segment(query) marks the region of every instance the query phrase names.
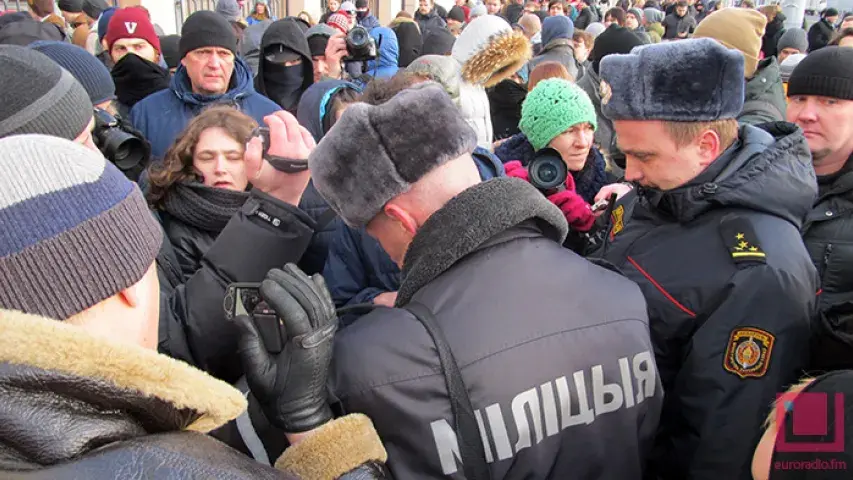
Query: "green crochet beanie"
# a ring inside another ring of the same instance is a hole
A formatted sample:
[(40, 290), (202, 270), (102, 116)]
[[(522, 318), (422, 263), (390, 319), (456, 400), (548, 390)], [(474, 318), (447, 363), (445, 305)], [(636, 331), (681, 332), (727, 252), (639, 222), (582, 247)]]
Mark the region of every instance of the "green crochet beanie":
[(586, 122), (592, 125), (593, 129), (597, 129), (597, 119), (593, 104), (586, 93), (578, 86), (566, 80), (557, 78), (551, 78), (539, 82), (533, 90), (529, 92), (522, 105), (520, 128), (536, 151), (545, 147), (553, 139), (575, 125)]

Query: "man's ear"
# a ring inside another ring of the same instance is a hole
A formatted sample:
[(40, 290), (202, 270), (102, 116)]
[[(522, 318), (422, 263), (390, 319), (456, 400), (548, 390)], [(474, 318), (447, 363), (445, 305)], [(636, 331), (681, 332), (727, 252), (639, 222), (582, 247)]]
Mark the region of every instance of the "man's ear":
[(700, 163), (703, 167), (710, 165), (719, 155), (721, 153), (721, 141), (719, 135), (714, 131), (709, 129), (704, 131), (697, 137), (696, 144), (697, 151), (701, 158)]
[(185, 66), (186, 68), (186, 62), (185, 58), (182, 58), (181, 61), (181, 65)]
[(389, 217), (398, 221), (407, 232), (413, 236), (416, 234), (418, 227), (416, 220), (406, 211), (397, 205), (389, 203), (384, 206), (384, 213)]
[(141, 289), (140, 282), (138, 282), (118, 292), (118, 298), (124, 303), (128, 306), (133, 308), (138, 306), (142, 300), (142, 294)]

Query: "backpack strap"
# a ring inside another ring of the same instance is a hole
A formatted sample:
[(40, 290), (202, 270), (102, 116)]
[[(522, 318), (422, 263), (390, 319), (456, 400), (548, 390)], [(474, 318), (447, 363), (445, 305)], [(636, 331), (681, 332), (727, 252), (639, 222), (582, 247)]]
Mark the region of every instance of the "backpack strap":
[(486, 460), (484, 447), (472, 404), (463, 380), (457, 363), (446, 339), (429, 308), (418, 302), (410, 302), (404, 308), (417, 318), (431, 336), (436, 347), (449, 396), (456, 429), (463, 469), (466, 480), (488, 480), (492, 477)]

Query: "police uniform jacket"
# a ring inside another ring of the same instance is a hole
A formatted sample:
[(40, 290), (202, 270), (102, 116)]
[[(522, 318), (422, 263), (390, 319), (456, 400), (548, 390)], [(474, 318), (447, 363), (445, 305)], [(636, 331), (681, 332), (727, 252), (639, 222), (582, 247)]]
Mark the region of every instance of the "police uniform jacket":
[(853, 359), (850, 354), (853, 343), (853, 170), (849, 161), (843, 172), (823, 190), (807, 219), (804, 231), (804, 241), (821, 278), (821, 292), (819, 300), (821, 322), (816, 344), (813, 353), (813, 368), (819, 370), (846, 369), (853, 368)]
[(807, 363), (809, 338), (818, 287), (815, 270), (798, 232), (817, 192), (807, 144), (799, 129), (789, 123), (765, 125), (766, 130), (749, 126), (741, 127), (739, 139), (693, 181), (683, 187), (668, 191), (644, 190), (638, 193), (629, 220), (625, 204), (613, 209), (611, 236), (603, 257), (640, 285), (648, 304), (651, 331), (666, 398), (649, 477), (681, 479), (750, 479), (751, 458), (762, 431), (761, 425), (778, 393), (800, 378)]
[[(455, 357), (475, 411), (493, 479), (641, 479), (642, 471), (658, 422), (663, 393), (656, 375), (643, 298), (638, 287), (615, 273), (595, 265), (560, 246), (567, 229), (563, 215), (526, 181), (499, 177), (470, 188), (455, 197), (429, 219), (418, 232), (406, 255), (397, 306), (417, 302), (430, 308)], [(389, 454), (389, 467), (396, 479), (464, 479), (449, 397), (434, 343), (424, 327), (406, 309), (379, 308), (338, 333), (333, 361), (335, 392), (346, 412), (363, 412), (371, 418)]]

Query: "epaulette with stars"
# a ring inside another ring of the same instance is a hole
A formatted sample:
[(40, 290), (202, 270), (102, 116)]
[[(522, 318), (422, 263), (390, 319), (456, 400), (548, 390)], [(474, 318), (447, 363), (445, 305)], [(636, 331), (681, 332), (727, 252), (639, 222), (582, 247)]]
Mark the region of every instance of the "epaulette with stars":
[(728, 215), (721, 221), (720, 230), (723, 240), (728, 249), (733, 261), (738, 265), (750, 263), (766, 263), (766, 255), (761, 247), (752, 225), (747, 219), (733, 215)]

